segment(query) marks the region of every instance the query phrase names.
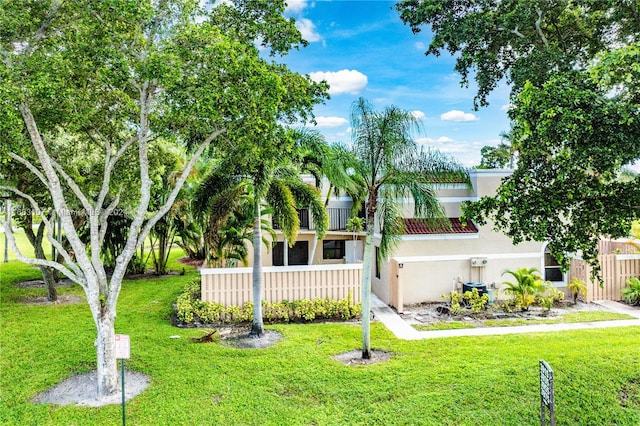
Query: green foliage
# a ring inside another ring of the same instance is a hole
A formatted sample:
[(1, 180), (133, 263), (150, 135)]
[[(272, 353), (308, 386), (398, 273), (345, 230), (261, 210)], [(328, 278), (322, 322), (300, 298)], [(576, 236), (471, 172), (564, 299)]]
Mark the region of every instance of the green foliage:
[(481, 296), (477, 288), (472, 288), (472, 291), (466, 291), (463, 295), (456, 291), (453, 291), (449, 294), (444, 294), (440, 297), (445, 300), (449, 305), (452, 315), (456, 316), (464, 312), (464, 305), (468, 306), (471, 310), (472, 313), (478, 313), (486, 310), (489, 301), (489, 297), (486, 293)]
[(627, 282), (628, 286), (622, 289), (622, 295), (624, 300), (628, 303), (634, 305), (640, 305), (640, 278), (634, 277), (629, 278)]
[(640, 159), (640, 121), (637, 114), (640, 95), (638, 56), (640, 49), (637, 37), (640, 26), (640, 7), (638, 3), (613, 0), (593, 1), (588, 0), (544, 2), (530, 0), (461, 2), (456, 0), (404, 0), (396, 5), (402, 20), (418, 33), (426, 24), (434, 34), (426, 54), (439, 56), (444, 50), (456, 56), (455, 70), (461, 74), (463, 85), (474, 77), (478, 87), (474, 107), (487, 105), (488, 96), (505, 78), (510, 84), (512, 130), (508, 137), (512, 149), (518, 156), (518, 166), (514, 173), (503, 181), (496, 196), (483, 198), (463, 208), (464, 217), (482, 225), (491, 222), (517, 244), (523, 241), (548, 241), (552, 253), (565, 271), (568, 267), (568, 253), (578, 253), (593, 266), (593, 279), (599, 274), (597, 246), (601, 236), (623, 237), (638, 214), (636, 199), (640, 199), (640, 176), (623, 182), (618, 179), (620, 169)]
[(585, 282), (577, 277), (573, 277), (567, 285), (567, 289), (571, 292), (573, 299), (573, 303), (575, 304), (580, 296), (585, 297), (587, 296), (587, 287)]
[[(250, 301), (241, 306), (233, 306), (225, 307), (221, 303), (201, 301), (200, 280), (195, 280), (187, 285), (183, 293), (179, 295), (174, 305), (174, 313), (180, 326), (199, 325), (213, 325), (246, 323), (253, 321), (253, 305)], [(316, 320), (347, 320), (359, 317), (362, 313), (360, 304), (354, 305), (350, 296), (341, 300), (317, 299), (312, 300), (304, 299), (293, 301), (270, 302), (262, 301), (262, 310), (264, 319), (269, 323), (308, 322)]]
[(507, 270), (501, 275), (509, 274), (516, 280), (516, 283), (506, 282), (502, 282), (506, 287), (505, 292), (513, 296), (516, 308), (526, 311), (530, 306), (536, 302), (536, 297), (540, 296), (546, 292), (548, 288), (548, 283), (543, 280), (536, 268), (526, 268), (522, 267), (515, 271)]
[(627, 55), (605, 56), (606, 60), (592, 61), (598, 52), (605, 52), (634, 43), (640, 23), (639, 6), (634, 2), (621, 2), (617, 0), (542, 2), (527, 0), (502, 1), (482, 0), (470, 2), (460, 2), (456, 0), (404, 0), (395, 5), (404, 23), (410, 25), (415, 34), (428, 26), (434, 35), (425, 54), (438, 56), (445, 50), (456, 57), (455, 71), (460, 73), (463, 85), (468, 85), (471, 77), (475, 78), (478, 90), (473, 105), (488, 105), (487, 97), (505, 77), (512, 88), (512, 94), (517, 94), (528, 81), (539, 84), (548, 79), (553, 73), (576, 69), (582, 69), (594, 62), (601, 62), (608, 71), (605, 75), (614, 75), (616, 82), (629, 80), (633, 82), (635, 74), (617, 70), (614, 65), (637, 64), (637, 50), (628, 49)]
[(554, 305), (556, 305), (564, 300), (564, 292), (552, 287), (549, 287), (544, 290), (539, 291), (535, 298), (535, 303), (541, 306), (550, 311)]
[(465, 292), (463, 296), (469, 305), (473, 313), (478, 313), (486, 310), (487, 305), (489, 300), (489, 296), (486, 292), (480, 296), (477, 288), (472, 288), (472, 290)]

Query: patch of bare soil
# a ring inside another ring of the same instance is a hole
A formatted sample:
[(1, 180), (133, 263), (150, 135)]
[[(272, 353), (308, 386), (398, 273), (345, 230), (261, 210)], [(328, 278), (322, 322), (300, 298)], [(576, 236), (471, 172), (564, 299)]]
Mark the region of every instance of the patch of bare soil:
[[(106, 405), (120, 404), (122, 401), (122, 393), (118, 392), (112, 395), (104, 397), (98, 397), (97, 392), (97, 375), (95, 371), (87, 373), (76, 375), (66, 379), (49, 389), (38, 394), (32, 398), (32, 402), (45, 404), (68, 405), (72, 405), (92, 407), (100, 407)], [(150, 378), (142, 373), (125, 370), (125, 400), (127, 401), (144, 391), (148, 386), (150, 382)]]
[(351, 351), (336, 355), (332, 357), (332, 358), (341, 362), (346, 365), (350, 366), (361, 365), (366, 365), (375, 364), (387, 361), (392, 357), (391, 353), (386, 351), (378, 350), (372, 350), (371, 357), (370, 359), (362, 359), (362, 350), (357, 349)]
[(203, 263), (203, 259), (192, 259), (188, 257), (185, 257), (178, 259), (178, 262), (187, 265), (195, 267), (201, 267)]
[(57, 296), (57, 300), (52, 302), (47, 299), (47, 296), (40, 296), (26, 297), (21, 300), (23, 304), (30, 305), (67, 305), (76, 304), (84, 302), (83, 298), (79, 296), (70, 294), (66, 294), (60, 295)]
[(494, 306), (485, 311), (477, 313), (473, 313), (468, 309), (457, 315), (452, 315), (449, 310), (448, 306), (444, 303), (423, 303), (414, 305), (406, 306), (403, 313), (398, 315), (410, 324), (422, 324), (426, 325), (441, 322), (448, 322), (453, 321), (466, 322), (481, 327), (485, 325), (485, 320), (500, 319), (530, 319), (551, 318), (558, 317), (571, 312), (584, 311), (603, 310), (604, 308), (596, 304), (579, 302), (576, 305), (566, 302), (558, 306), (554, 306), (551, 310), (535, 306), (530, 307), (528, 311), (522, 311), (506, 312)]
[[(43, 280), (35, 279), (37, 280), (32, 280), (15, 283), (17, 287), (27, 289), (37, 289), (41, 288), (44, 289), (45, 285)], [(74, 285), (74, 282), (70, 280), (65, 278), (56, 283), (55, 287), (66, 287)]]
[(220, 343), (224, 346), (242, 349), (258, 349), (272, 347), (283, 338), (282, 334), (274, 330), (265, 329), (263, 334), (259, 337), (250, 335), (250, 327), (227, 327), (219, 329)]

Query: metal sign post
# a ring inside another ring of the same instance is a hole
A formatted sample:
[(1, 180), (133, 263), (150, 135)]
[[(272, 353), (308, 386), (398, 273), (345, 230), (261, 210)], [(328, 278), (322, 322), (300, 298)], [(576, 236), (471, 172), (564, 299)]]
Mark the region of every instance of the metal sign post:
[(541, 407), (541, 425), (546, 426), (546, 411), (548, 408), (549, 416), (550, 426), (555, 426), (555, 413), (554, 390), (553, 370), (544, 360), (540, 360), (540, 385)]
[(124, 360), (130, 358), (130, 339), (128, 335), (115, 334), (115, 355), (116, 359), (121, 359), (121, 372), (122, 378), (121, 382), (122, 392), (122, 425), (125, 426), (126, 424), (125, 396), (125, 375)]

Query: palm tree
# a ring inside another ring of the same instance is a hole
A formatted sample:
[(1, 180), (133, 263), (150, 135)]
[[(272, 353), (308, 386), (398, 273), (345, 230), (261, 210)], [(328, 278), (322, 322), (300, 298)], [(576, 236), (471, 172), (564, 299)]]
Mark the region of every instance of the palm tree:
[[(302, 181), (301, 176), (301, 168), (297, 160), (297, 152), (294, 147), (286, 157), (281, 154), (287, 150), (282, 150), (278, 158), (273, 154), (261, 154), (257, 149), (253, 156), (245, 162), (238, 162), (239, 154), (231, 153), (228, 158), (222, 160), (203, 185), (196, 206), (200, 211), (206, 211), (209, 216), (208, 239), (214, 243), (210, 246), (221, 247), (223, 235), (221, 231), (229, 218), (241, 209), (243, 201), (250, 200), (252, 208), (253, 228), (253, 316), (251, 335), (258, 336), (263, 335), (262, 302), (263, 282), (261, 245), (264, 226), (263, 217), (266, 211), (271, 211), (273, 222), (278, 224), (287, 242), (292, 246), (295, 241), (299, 228), (298, 208), (310, 208), (317, 238), (323, 238), (328, 225), (328, 217), (318, 189)], [(278, 137), (292, 141), (290, 146), (295, 147), (296, 138), (300, 137), (300, 133), (289, 129), (277, 133)], [(278, 146), (287, 146), (287, 142), (278, 142)], [(247, 197), (248, 191), (252, 192), (252, 197)]]
[(510, 270), (505, 270), (502, 275), (509, 274), (516, 280), (516, 284), (509, 282), (502, 282), (507, 287), (505, 291), (513, 295), (517, 303), (523, 311), (527, 311), (529, 307), (535, 300), (535, 295), (546, 290), (546, 284), (539, 272), (536, 268), (529, 268), (523, 267), (514, 271)]
[[(329, 186), (323, 207), (327, 207), (333, 194), (342, 191), (355, 197), (357, 190), (357, 185), (353, 178), (349, 175), (348, 171), (355, 160), (351, 151), (342, 144), (327, 144), (322, 134), (314, 130), (303, 128), (293, 130), (292, 134), (295, 143), (292, 155), (293, 160), (300, 168), (303, 173), (308, 173), (314, 176), (317, 188), (321, 188), (324, 178), (328, 180)], [(309, 258), (309, 266), (313, 263), (318, 242), (318, 234), (316, 233), (312, 242)], [(354, 206), (359, 205), (354, 202)]]
[(404, 233), (404, 224), (401, 213), (400, 199), (410, 196), (414, 199), (414, 216), (434, 222), (445, 218), (443, 209), (437, 199), (433, 187), (429, 184), (454, 177), (463, 178), (467, 176), (466, 171), (451, 159), (436, 152), (420, 150), (412, 137), (413, 132), (420, 129), (419, 123), (411, 112), (405, 111), (393, 106), (387, 107), (381, 112), (375, 111), (370, 103), (361, 97), (353, 104), (351, 114), (353, 149), (357, 160), (354, 164), (354, 178), (359, 181), (361, 190), (360, 197), (366, 199), (365, 208), (366, 235), (363, 265), (362, 292), (362, 355), (365, 360), (371, 358), (370, 336), (371, 276), (374, 259), (373, 243), (376, 214), (378, 217), (381, 239), (379, 247), (379, 260), (386, 259), (399, 241), (400, 235)]
[(254, 175), (252, 179), (256, 189), (256, 194), (254, 204), (254, 235), (253, 292), (254, 312), (251, 335), (261, 336), (263, 332), (263, 326), (261, 300), (263, 284), (262, 263), (262, 256), (260, 248), (261, 232), (260, 222), (261, 218), (260, 200), (273, 209), (272, 218), (279, 226), (286, 241), (292, 246), (295, 241), (299, 228), (299, 220), (297, 208), (306, 207), (310, 209), (316, 234), (319, 239), (323, 238), (328, 226), (328, 217), (318, 189), (302, 181), (300, 174), (300, 169), (286, 159), (281, 159), (282, 163), (277, 165), (273, 162), (262, 169), (262, 174), (258, 176)]

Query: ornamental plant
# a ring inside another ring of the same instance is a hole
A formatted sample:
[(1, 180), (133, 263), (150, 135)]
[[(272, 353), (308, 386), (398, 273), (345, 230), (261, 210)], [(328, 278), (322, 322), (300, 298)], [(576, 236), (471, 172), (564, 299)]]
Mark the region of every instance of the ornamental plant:
[(627, 284), (628, 282), (629, 286), (622, 289), (622, 295), (625, 301), (632, 305), (640, 305), (640, 278), (636, 277), (628, 278)]
[(509, 274), (516, 280), (516, 284), (506, 281), (502, 283), (508, 287), (504, 291), (513, 296), (517, 307), (526, 312), (530, 306), (535, 303), (537, 296), (545, 292), (548, 287), (548, 282), (544, 281), (536, 268), (527, 268), (523, 267), (515, 271), (505, 270), (502, 275)]

